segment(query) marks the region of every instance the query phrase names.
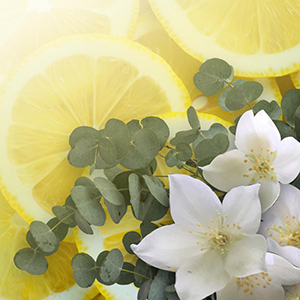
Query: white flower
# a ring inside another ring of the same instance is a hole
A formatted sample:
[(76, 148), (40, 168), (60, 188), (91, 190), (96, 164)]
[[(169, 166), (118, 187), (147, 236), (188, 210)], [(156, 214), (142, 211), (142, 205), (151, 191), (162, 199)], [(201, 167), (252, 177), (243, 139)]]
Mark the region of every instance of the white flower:
[(285, 300), (285, 293), (282, 285), (291, 285), (300, 282), (300, 269), (295, 267), (290, 263), (278, 255), (267, 253), (266, 258), (267, 268), (267, 272), (261, 272), (261, 273), (240, 278), (233, 277), (222, 291), (217, 292), (217, 299), (220, 300)]
[(205, 183), (186, 175), (170, 175), (170, 211), (175, 224), (164, 226), (154, 231), (143, 239), (138, 245), (131, 245), (132, 250), (144, 261), (160, 269), (176, 271), (176, 280), (175, 287), (180, 298), (186, 300), (202, 299), (225, 286), (232, 276), (240, 277), (266, 271), (265, 257), (266, 249), (266, 241), (263, 236), (255, 234), (260, 226), (261, 210), (258, 194), (259, 184), (248, 187), (239, 187), (232, 190), (225, 196), (222, 205), (216, 195)]
[(263, 221), (261, 224), (260, 233), (268, 237), (268, 247), (269, 251), (276, 253), (283, 257), (300, 268), (300, 191), (295, 187), (291, 185), (281, 185), (281, 192), (277, 202), (266, 212), (262, 216)]
[(298, 285), (288, 286), (283, 287), (285, 288), (285, 292), (286, 298), (285, 300), (299, 300), (300, 298), (300, 284), (296, 284)]
[(266, 211), (278, 198), (280, 190), (279, 182), (287, 184), (295, 179), (300, 170), (300, 143), (292, 137), (287, 137), (281, 140), (279, 131), (263, 109), (254, 116), (252, 110), (244, 113), (239, 122), (237, 127), (235, 144), (237, 149), (230, 151), (215, 158), (210, 165), (203, 167), (203, 174), (205, 179), (214, 186), (223, 191), (228, 191), (234, 187), (242, 185), (249, 185), (257, 182), (261, 183), (259, 194), (262, 206), (262, 212)]

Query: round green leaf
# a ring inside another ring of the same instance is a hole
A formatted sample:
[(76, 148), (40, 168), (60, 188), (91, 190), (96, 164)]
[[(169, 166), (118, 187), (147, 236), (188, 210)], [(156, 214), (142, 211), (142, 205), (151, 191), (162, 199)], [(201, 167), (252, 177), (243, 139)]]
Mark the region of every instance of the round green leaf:
[(114, 223), (118, 224), (126, 213), (127, 209), (127, 205), (125, 203), (121, 205), (115, 205), (109, 202), (105, 199), (104, 198), (104, 202), (110, 215), (110, 216)]
[(197, 88), (203, 93), (208, 96), (212, 96), (218, 93), (225, 87), (229, 84), (224, 80), (231, 81), (233, 74), (233, 69), (228, 63), (223, 60), (217, 58), (213, 58), (206, 61), (200, 66), (199, 72), (195, 74), (194, 79), (194, 83)]
[(144, 129), (148, 129), (152, 131), (157, 135), (160, 146), (160, 149), (162, 149), (167, 141), (169, 137), (170, 133), (170, 131), (166, 123), (161, 119), (157, 117), (147, 117), (143, 119), (142, 119), (141, 123)]
[(55, 249), (58, 249), (59, 245), (59, 241), (57, 237), (52, 231), (50, 227), (44, 223), (40, 221), (33, 221), (30, 225), (30, 231), (34, 240), (39, 248), (44, 252), (50, 253), (51, 252), (55, 251)]
[(281, 137), (281, 139), (283, 139), (290, 136), (296, 138), (296, 134), (290, 126), (286, 123), (280, 120), (275, 120), (273, 121), (277, 128), (280, 133)]
[(187, 115), (189, 124), (193, 129), (199, 130), (200, 128), (200, 124), (198, 116), (196, 111), (194, 107), (192, 106), (190, 106), (187, 111)]
[(75, 214), (75, 209), (71, 207), (67, 206), (54, 206), (52, 209), (53, 212), (56, 217), (65, 224), (69, 226), (69, 227), (73, 227), (76, 226), (74, 212)]
[(121, 165), (128, 169), (139, 169), (145, 167), (149, 164), (151, 160), (153, 160), (160, 150), (160, 146), (158, 138), (156, 134), (152, 131), (148, 129), (142, 129), (134, 133), (131, 141), (131, 145), (127, 154), (121, 161)]
[(101, 195), (99, 191), (96, 187), (75, 186), (71, 191), (72, 198), (75, 203), (80, 214), (84, 217), (86, 221), (93, 225), (100, 226), (104, 225), (106, 218), (105, 212), (100, 202)]
[(100, 177), (98, 177), (94, 179), (95, 186), (99, 189), (100, 192), (107, 201), (115, 205), (121, 205), (125, 203), (125, 200), (123, 195), (118, 191), (116, 186), (111, 182), (108, 179)]
[(120, 250), (116, 249), (113, 249), (103, 258), (99, 266), (99, 271), (98, 275), (100, 280), (106, 285), (111, 285), (117, 282), (118, 279), (120, 275), (123, 264), (123, 256)]
[(293, 90), (289, 90), (283, 97), (281, 102), (281, 106), (284, 117), (289, 125), (293, 127), (294, 125), (294, 116), (295, 112), (300, 105), (300, 90), (298, 89), (291, 89)]
[(153, 223), (149, 222), (144, 222), (140, 224), (141, 233), (143, 238), (144, 238), (153, 231), (157, 229), (158, 227), (159, 229), (159, 226)]
[(47, 223), (47, 224), (51, 229), (55, 235), (56, 235), (59, 240), (60, 241), (64, 240), (64, 239), (68, 233), (69, 227), (69, 226), (61, 222), (60, 221), (60, 220), (56, 218), (51, 218)]
[(169, 274), (169, 272), (163, 270), (159, 270), (152, 283), (150, 288), (149, 293), (148, 299), (151, 300), (166, 300), (165, 289), (166, 287), (170, 285)]
[(122, 241), (125, 249), (128, 253), (133, 254), (134, 254), (130, 246), (132, 244), (138, 244), (140, 242), (141, 238), (140, 234), (136, 232), (132, 231), (128, 232), (123, 236), (123, 237)]
[(140, 286), (146, 281), (150, 279), (150, 272), (151, 274), (150, 268), (145, 262), (140, 259), (138, 259), (136, 263), (134, 271), (136, 273), (134, 274), (135, 280), (134, 284), (138, 287), (142, 287)]
[[(129, 132), (127, 127), (124, 122), (121, 121), (116, 119), (112, 119), (108, 120), (105, 126), (105, 135), (111, 143), (115, 146), (117, 159), (124, 157), (127, 153), (129, 149), (130, 145)], [(108, 164), (113, 162), (109, 162), (105, 160)]]
[(174, 138), (170, 140), (170, 144), (174, 145), (175, 146), (180, 143), (185, 143), (189, 144), (195, 141), (197, 138), (199, 134), (198, 130), (194, 129), (190, 129), (192, 130), (182, 131), (176, 133)]
[[(134, 280), (134, 274), (132, 273), (134, 270), (134, 265), (130, 264), (132, 263), (124, 262), (121, 273), (120, 274), (119, 278), (117, 282), (118, 284), (123, 285), (127, 285), (133, 282)], [(130, 272), (127, 272), (128, 271)]]
[(73, 131), (70, 136), (69, 141), (70, 146), (72, 147), (79, 141), (85, 139), (98, 140), (101, 136), (100, 132), (97, 130), (91, 127), (86, 126), (83, 126), (79, 127), (74, 130)]
[(232, 88), (231, 88), (226, 97), (225, 104), (226, 107), (230, 110), (238, 110), (243, 108), (246, 104), (251, 102), (259, 98), (263, 91), (263, 86), (259, 83), (255, 81), (246, 81), (241, 84), (237, 85)]
[(183, 167), (184, 163), (178, 159), (176, 155), (177, 151), (175, 149), (171, 149), (167, 154), (165, 157), (165, 161), (168, 167), (173, 167), (175, 166), (180, 169), (181, 168)]
[(97, 274), (96, 264), (93, 258), (89, 255), (85, 253), (78, 253), (73, 257), (72, 261), (73, 275), (76, 282), (80, 287), (85, 288), (89, 287), (93, 284)]
[(269, 116), (272, 120), (277, 120), (280, 118), (281, 114), (281, 109), (277, 102), (273, 100), (274, 101), (269, 102), (265, 100), (260, 100), (260, 101), (256, 103), (253, 107), (253, 111), (256, 113), (260, 111), (260, 110), (264, 110)]
[(129, 132), (129, 135), (131, 141), (132, 139), (134, 134), (141, 129), (142, 129), (142, 125), (141, 127), (140, 122), (141, 121), (133, 119), (135, 120), (132, 120), (126, 124), (127, 128)]
[(102, 138), (100, 139), (99, 140), (99, 153), (102, 159), (108, 164), (112, 164), (117, 160), (117, 156), (118, 154), (116, 148), (112, 142), (108, 139), (106, 138)]
[(14, 262), (17, 267), (22, 270), (34, 275), (39, 275), (43, 274), (47, 271), (48, 265), (48, 263), (45, 257), (41, 254), (35, 250), (31, 248), (25, 248), (20, 250), (15, 254), (14, 258)]
[(188, 160), (192, 157), (193, 153), (191, 147), (190, 148), (189, 144), (184, 143), (180, 143), (176, 145), (176, 156), (180, 161), (184, 161), (184, 162)]
[(75, 213), (75, 220), (79, 229), (83, 232), (87, 234), (92, 235), (93, 233), (93, 231), (90, 225), (80, 213), (80, 212), (76, 210)]

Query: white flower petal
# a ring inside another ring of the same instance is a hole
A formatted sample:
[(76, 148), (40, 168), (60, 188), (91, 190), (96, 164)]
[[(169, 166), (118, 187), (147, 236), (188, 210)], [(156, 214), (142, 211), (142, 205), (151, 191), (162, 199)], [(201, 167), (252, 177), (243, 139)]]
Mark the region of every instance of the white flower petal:
[(300, 144), (297, 140), (292, 137), (285, 137), (280, 143), (277, 149), (277, 155), (275, 160), (273, 163), (272, 167), (274, 167), (274, 172), (276, 173), (278, 181), (284, 184), (287, 184), (294, 180), (298, 174), (300, 170), (300, 159), (299, 161), (300, 153)]
[(244, 177), (243, 175), (248, 173), (248, 164), (244, 163), (245, 158), (245, 154), (238, 150), (232, 150), (216, 157), (211, 163), (210, 165), (203, 167), (203, 175), (206, 180), (215, 187), (223, 191), (228, 191), (234, 187), (245, 185), (250, 185), (251, 177)]
[(268, 267), (268, 272), (271, 278), (276, 280), (277, 281), (282, 285), (291, 285), (296, 284), (300, 282), (300, 269), (293, 266), (293, 265), (283, 258), (275, 254), (269, 253), (268, 252), (266, 256), (266, 260)]
[[(278, 199), (273, 206), (264, 213), (263, 212), (262, 218), (263, 222), (261, 222), (261, 227), (259, 233), (264, 235), (264, 236), (268, 237), (268, 233), (265, 228), (271, 229), (274, 223), (276, 227), (280, 226), (284, 227), (286, 224), (286, 218), (287, 216), (290, 220), (294, 215), (297, 220), (300, 220), (300, 191), (295, 187), (291, 185), (284, 185), (280, 184), (280, 195)], [(268, 232), (272, 232), (271, 230)]]
[(239, 296), (239, 286), (236, 280), (236, 277), (231, 277), (230, 281), (228, 283), (224, 288), (219, 291), (217, 291), (217, 299), (220, 300), (241, 300), (241, 298)]
[(265, 255), (267, 250), (267, 245), (266, 241), (264, 237), (260, 235), (253, 234), (251, 235), (245, 235), (239, 240), (234, 242), (230, 245), (230, 249), (225, 260), (225, 268), (228, 273), (232, 276), (239, 277), (245, 277), (249, 275), (254, 274), (261, 272), (266, 271)]
[(242, 151), (246, 154), (249, 154), (252, 148), (254, 151), (254, 153), (260, 153), (261, 148), (276, 150), (279, 143), (281, 139), (279, 132), (275, 125), (265, 111), (262, 110), (254, 116), (252, 111), (248, 111), (244, 113), (239, 121), (236, 132), (236, 140), (235, 142), (238, 149)]
[[(300, 267), (300, 249), (292, 246), (281, 246), (275, 241), (269, 238), (267, 240), (268, 247), (268, 251), (275, 253), (282, 257), (297, 267)], [(300, 283), (300, 279), (299, 277), (299, 281)]]
[(227, 285), (221, 290), (217, 292), (217, 300), (284, 300), (284, 291), (281, 285), (266, 285), (266, 288), (264, 288), (262, 282), (259, 286), (254, 283), (254, 287), (248, 286), (247, 285), (241, 286), (236, 282), (236, 278), (234, 276)]
[(172, 224), (157, 229), (148, 235), (137, 245), (132, 244), (131, 248), (136, 255), (147, 263), (158, 268), (165, 270), (171, 270), (177, 269), (186, 262), (187, 258), (191, 258), (200, 254), (200, 247), (196, 243), (200, 240), (197, 236), (188, 232), (188, 230), (183, 229), (176, 224)]
[(258, 182), (261, 184), (259, 191), (259, 196), (261, 203), (262, 212), (264, 212), (272, 206), (278, 198), (279, 197), (280, 189), (280, 185), (277, 181), (273, 181), (269, 179), (262, 179), (262, 180)]
[(218, 217), (216, 212), (218, 209), (222, 213), (222, 207), (221, 203), (216, 195), (206, 184), (199, 180), (186, 175), (175, 174), (177, 175), (169, 175), (170, 189), (170, 209), (173, 220), (177, 224), (182, 224), (186, 226), (190, 229), (197, 228), (197, 221), (205, 226), (211, 224), (210, 220)]
[(176, 274), (176, 279), (175, 288), (178, 294), (180, 299), (189, 300), (202, 299), (218, 290), (222, 289), (228, 282), (230, 278), (229, 274), (224, 270), (224, 263), (219, 251), (215, 250), (210, 250), (201, 254), (197, 259), (190, 261), (188, 260), (184, 266), (180, 267)]
[(258, 184), (248, 186), (243, 186), (237, 187), (229, 191), (226, 195), (223, 201), (223, 214), (228, 216), (226, 220), (227, 224), (231, 225), (235, 224), (240, 226), (242, 228), (240, 230), (236, 229), (240, 232), (245, 233), (252, 234), (257, 232), (259, 228), (260, 224), (261, 216), (261, 207), (259, 198), (258, 193), (260, 185)]

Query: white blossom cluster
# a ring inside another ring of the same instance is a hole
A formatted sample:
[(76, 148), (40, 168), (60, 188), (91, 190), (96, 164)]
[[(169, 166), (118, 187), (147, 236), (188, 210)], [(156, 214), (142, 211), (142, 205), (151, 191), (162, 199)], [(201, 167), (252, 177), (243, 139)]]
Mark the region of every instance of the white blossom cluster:
[(216, 291), (218, 300), (300, 300), (300, 190), (290, 184), (297, 176), (300, 170), (300, 143), (292, 137), (282, 139), (275, 125), (265, 112), (261, 111), (254, 116), (252, 111), (248, 111), (241, 118), (237, 127), (235, 144), (237, 148), (216, 157), (209, 166), (203, 167), (203, 175), (206, 181), (216, 188), (227, 193), (221, 203), (215, 193), (202, 181), (185, 175), (170, 175), (170, 211), (175, 224), (161, 227), (147, 236), (137, 245), (131, 245), (134, 252), (147, 263), (161, 269), (176, 272), (175, 288), (181, 300), (203, 299)]

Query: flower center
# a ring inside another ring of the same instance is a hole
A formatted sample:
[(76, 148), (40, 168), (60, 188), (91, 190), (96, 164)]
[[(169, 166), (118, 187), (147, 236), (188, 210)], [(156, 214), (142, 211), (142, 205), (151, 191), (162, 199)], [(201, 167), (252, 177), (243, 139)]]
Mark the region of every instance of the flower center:
[[(217, 249), (223, 254), (224, 254), (230, 251), (230, 244), (237, 238), (239, 238), (240, 234), (234, 233), (230, 231), (234, 230), (240, 230), (241, 228), (240, 226), (235, 224), (231, 225), (226, 223), (227, 215), (221, 215), (219, 211), (216, 211), (218, 215), (219, 219), (211, 219), (212, 225), (207, 225), (206, 228), (203, 228), (203, 231), (197, 233), (200, 237), (201, 240), (196, 243), (201, 245), (201, 251), (206, 250), (212, 250)], [(200, 223), (196, 223), (198, 227), (202, 227)], [(192, 230), (190, 233), (194, 233)]]
[(265, 150), (262, 147), (260, 153), (254, 153), (254, 149), (251, 149), (251, 154), (244, 155), (246, 159), (243, 162), (249, 165), (248, 172), (243, 175), (245, 177), (252, 177), (252, 183), (257, 182), (261, 179), (266, 178), (268, 178), (272, 180), (277, 180), (276, 173), (275, 175), (274, 169), (271, 165), (274, 160), (275, 160), (276, 156), (276, 151), (274, 152), (269, 149)]
[(292, 286), (294, 287), (290, 287), (287, 289), (285, 289), (285, 292), (286, 300), (300, 300), (300, 293), (298, 293), (297, 286), (295, 285)]
[(236, 281), (238, 283), (239, 287), (243, 289), (243, 292), (247, 294), (248, 293), (251, 295), (253, 295), (257, 289), (265, 289), (271, 283), (272, 279), (267, 272), (263, 272), (261, 273), (241, 278), (237, 278)]
[(300, 248), (300, 223), (296, 218), (294, 215), (290, 219), (289, 216), (285, 216), (285, 226), (278, 226), (274, 224), (273, 223), (272, 228), (265, 228), (266, 231), (270, 231), (270, 233), (268, 234), (270, 238), (277, 241), (280, 245), (284, 246), (288, 245), (289, 246), (294, 246)]

